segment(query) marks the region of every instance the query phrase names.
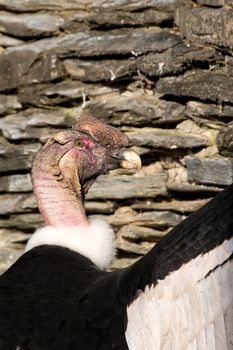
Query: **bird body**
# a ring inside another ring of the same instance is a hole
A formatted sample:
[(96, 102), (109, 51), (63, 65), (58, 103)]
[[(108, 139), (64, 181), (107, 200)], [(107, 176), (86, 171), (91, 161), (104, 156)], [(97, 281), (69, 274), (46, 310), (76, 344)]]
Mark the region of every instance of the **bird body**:
[[(136, 156), (128, 154), (123, 161), (122, 151), (127, 143), (120, 133), (115, 138), (115, 129), (108, 127), (106, 137), (104, 125), (102, 129), (103, 136), (98, 128), (97, 138), (93, 133), (95, 122), (92, 118), (80, 123), (76, 130), (70, 134), (60, 135), (47, 144), (35, 161), (34, 174), (40, 173), (40, 178), (34, 178), (34, 189), (40, 209), (48, 226), (36, 232), (27, 245), (28, 251), (19, 258), (0, 278), (0, 350), (7, 350), (128, 350), (184, 350), (229, 350), (233, 348), (233, 184), (224, 190), (208, 203), (177, 226), (154, 246), (145, 256), (127, 268), (118, 271), (108, 272), (101, 270), (113, 259), (114, 251), (113, 232), (106, 224), (90, 223), (85, 216), (82, 200), (82, 187), (86, 193), (96, 176), (120, 165), (129, 168), (128, 162), (138, 162)], [(63, 197), (55, 201), (56, 193), (64, 193)], [(74, 168), (73, 164), (78, 162), (79, 171)], [(52, 193), (48, 191), (48, 184), (52, 184)], [(46, 154), (53, 151), (53, 156)], [(86, 164), (85, 171), (82, 164)], [(61, 199), (65, 199), (65, 206)]]

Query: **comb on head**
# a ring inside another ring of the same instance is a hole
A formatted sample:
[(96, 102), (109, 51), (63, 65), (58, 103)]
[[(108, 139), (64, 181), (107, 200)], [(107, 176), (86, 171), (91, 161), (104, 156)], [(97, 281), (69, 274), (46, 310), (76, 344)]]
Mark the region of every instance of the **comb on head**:
[(128, 137), (119, 130), (117, 128), (110, 126), (99, 120), (93, 117), (89, 116), (85, 116), (85, 117), (80, 118), (76, 124), (74, 125), (74, 129), (78, 131), (83, 132), (89, 135), (96, 141), (101, 145), (105, 147), (110, 147), (114, 148), (121, 147), (127, 147), (128, 145)]

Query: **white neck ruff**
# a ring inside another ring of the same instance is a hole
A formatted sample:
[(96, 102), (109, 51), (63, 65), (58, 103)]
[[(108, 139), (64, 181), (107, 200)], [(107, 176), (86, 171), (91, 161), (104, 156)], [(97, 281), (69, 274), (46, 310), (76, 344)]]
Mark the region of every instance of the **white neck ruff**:
[(26, 251), (27, 251), (37, 246), (44, 245), (56, 245), (71, 249), (72, 250), (79, 253), (88, 258), (101, 269), (108, 267), (114, 258), (116, 254), (115, 238), (113, 229), (104, 221), (99, 219), (95, 219), (90, 222), (90, 226), (53, 226), (49, 226), (36, 230), (35, 232), (29, 240), (26, 246)]

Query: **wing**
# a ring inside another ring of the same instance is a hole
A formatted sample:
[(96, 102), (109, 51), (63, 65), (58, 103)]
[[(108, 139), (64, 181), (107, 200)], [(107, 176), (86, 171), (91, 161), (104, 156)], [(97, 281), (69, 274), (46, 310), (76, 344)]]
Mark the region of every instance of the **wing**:
[(233, 349), (233, 233), (233, 186), (231, 185), (198, 211), (191, 215), (175, 228), (154, 247), (146, 256), (124, 271), (120, 280), (120, 289), (127, 306), (128, 323), (126, 337), (130, 350), (150, 349), (171, 350), (191, 349), (212, 350), (217, 349), (226, 350)]

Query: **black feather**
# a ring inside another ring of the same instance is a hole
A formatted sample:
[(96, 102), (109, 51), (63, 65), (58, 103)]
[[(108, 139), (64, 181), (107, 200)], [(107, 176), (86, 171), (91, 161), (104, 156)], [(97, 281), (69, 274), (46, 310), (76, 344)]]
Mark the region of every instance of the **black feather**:
[(134, 300), (139, 290), (143, 290), (148, 285), (156, 284), (159, 279), (164, 279), (167, 275), (192, 259), (211, 250), (233, 236), (233, 185), (231, 185), (201, 209), (189, 217), (175, 228), (165, 237), (144, 257), (128, 268), (115, 272), (110, 273), (101, 271), (88, 259), (68, 249), (56, 246), (40, 246), (24, 254), (0, 279), (0, 350), (15, 350), (19, 345), (24, 350), (111, 350), (128, 350), (125, 335), (127, 324), (127, 314), (126, 307)]

